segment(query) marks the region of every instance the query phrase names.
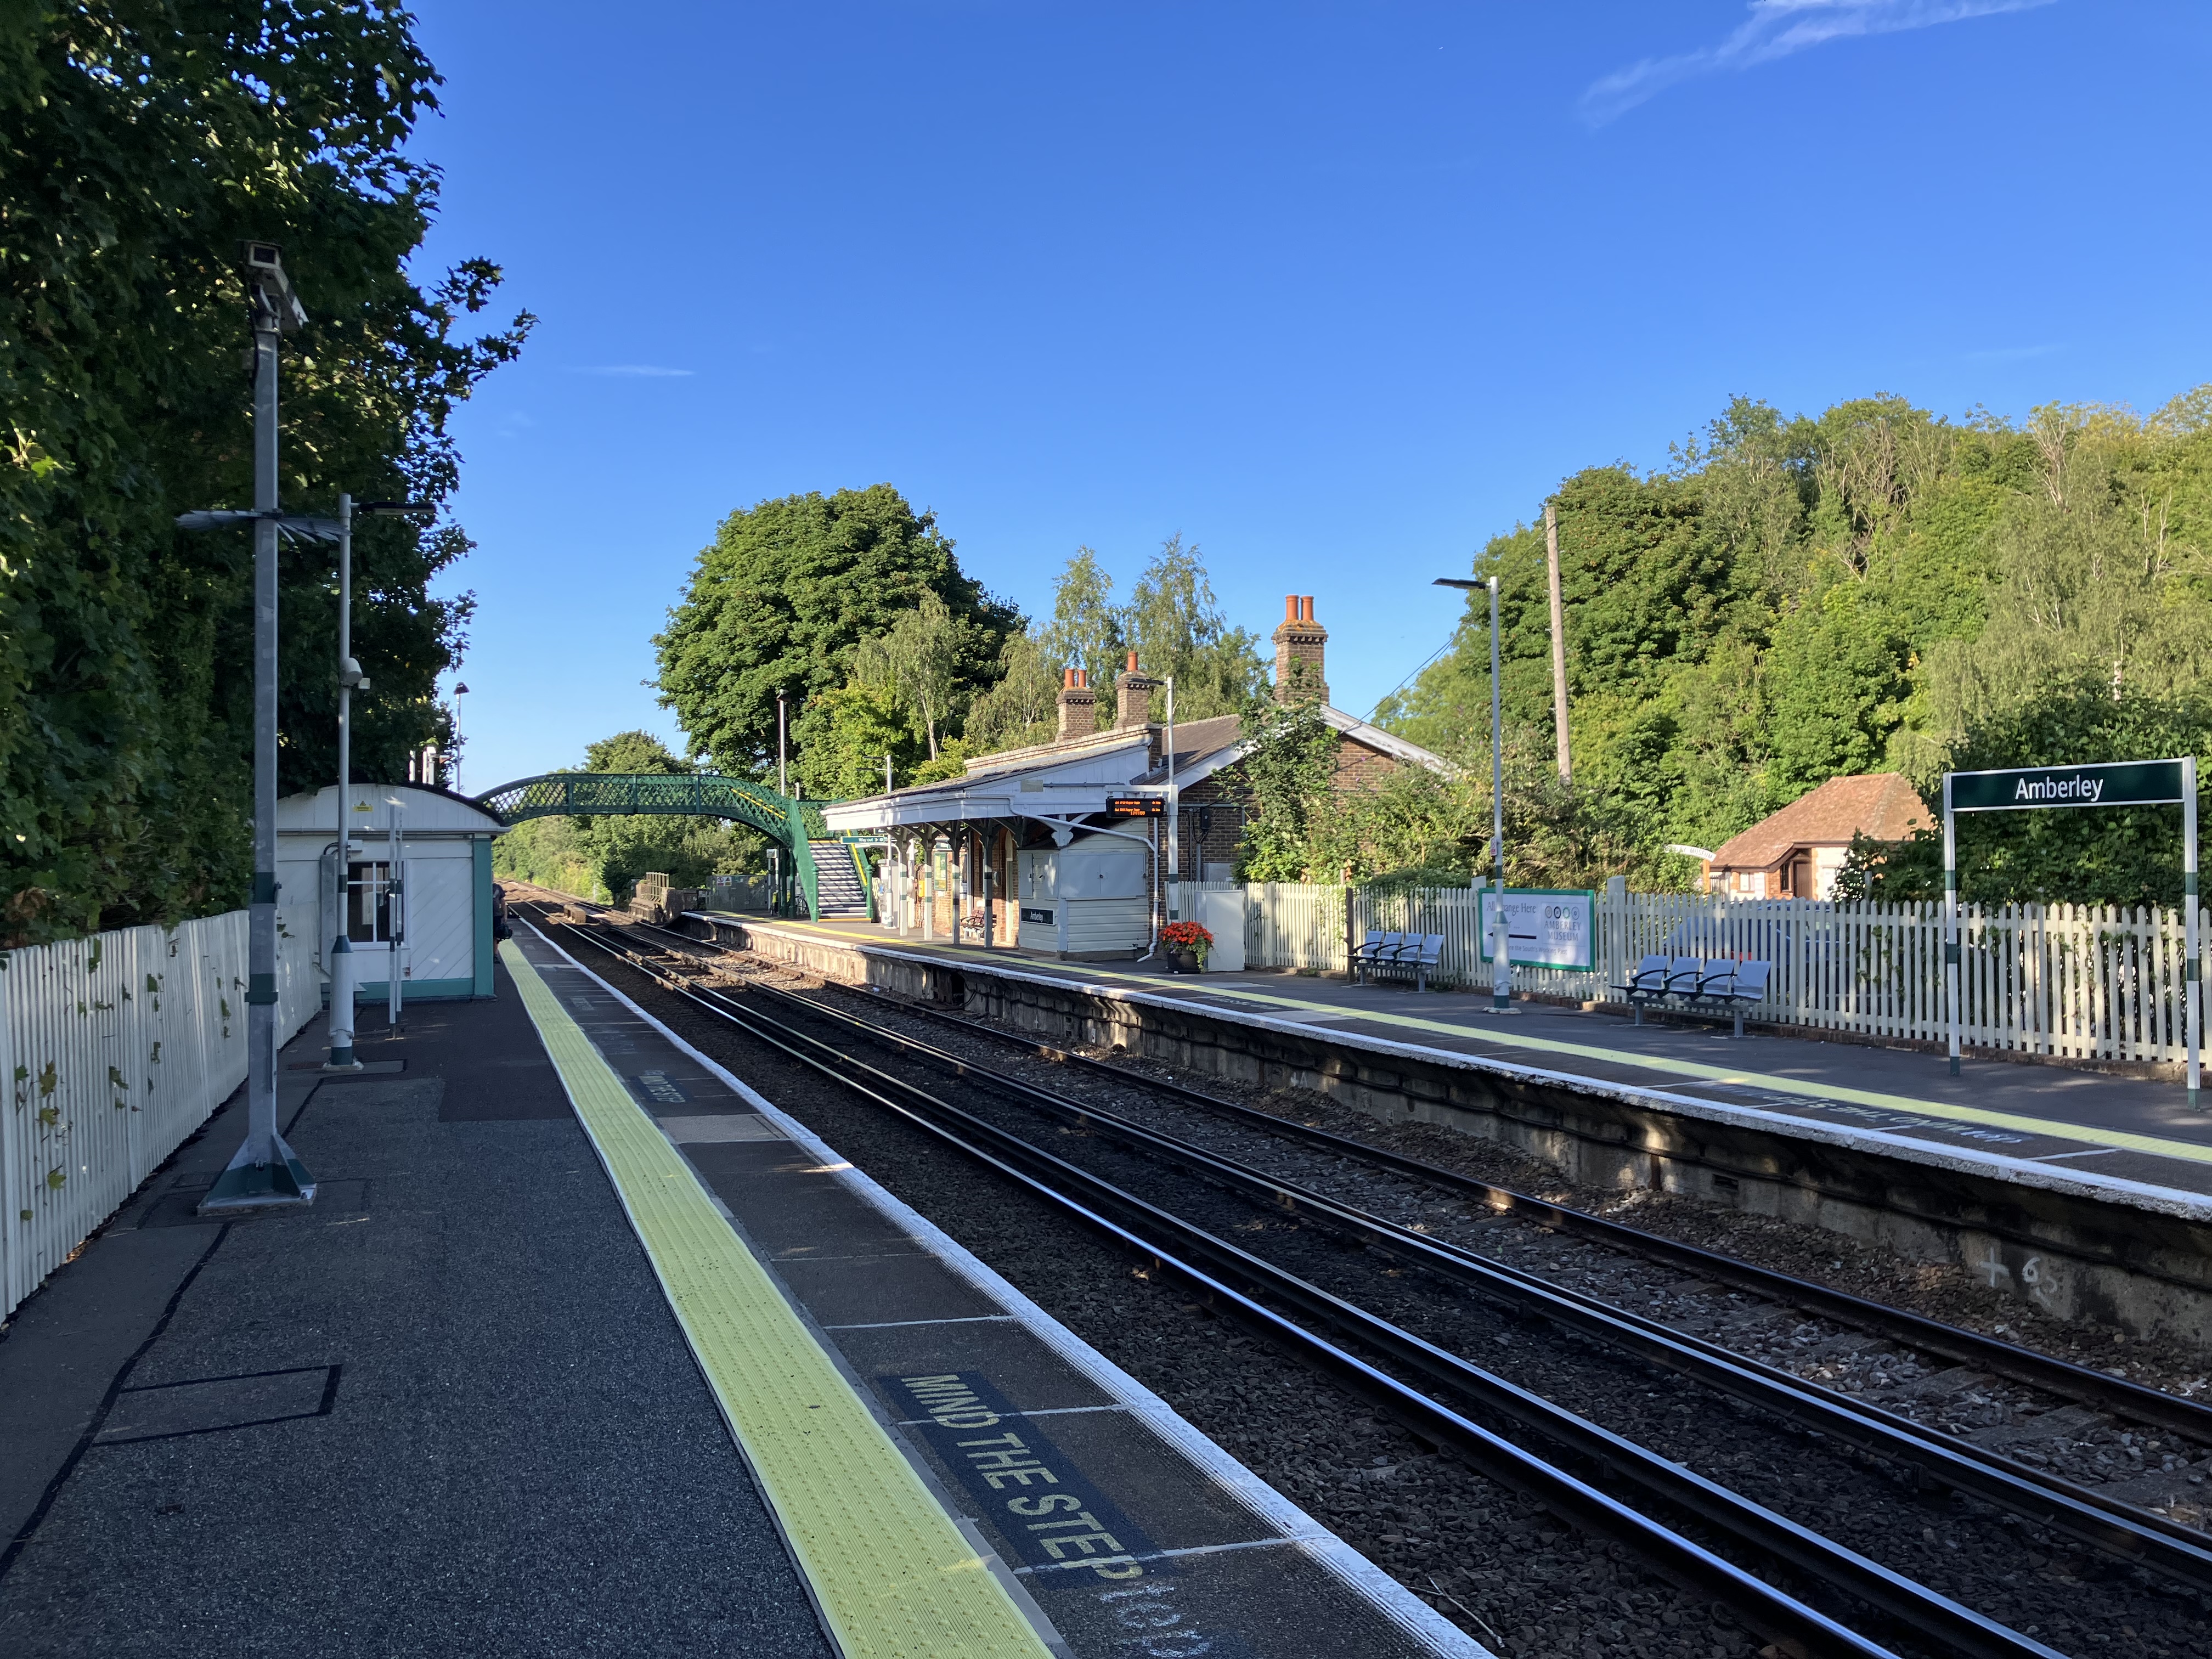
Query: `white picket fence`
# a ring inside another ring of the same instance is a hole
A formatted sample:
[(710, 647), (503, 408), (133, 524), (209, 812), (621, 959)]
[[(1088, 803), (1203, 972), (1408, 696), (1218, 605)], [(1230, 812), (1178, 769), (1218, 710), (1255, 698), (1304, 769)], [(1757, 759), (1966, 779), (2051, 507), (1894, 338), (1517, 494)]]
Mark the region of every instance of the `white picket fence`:
[[(1769, 961), (1775, 965), (1769, 994), (1752, 1018), (1889, 1038), (1942, 1042), (1948, 1035), (1940, 904), (1843, 904), (1807, 900), (1737, 900), (1717, 895), (1634, 894), (1613, 890), (1597, 894), (1595, 971), (1516, 968), (1518, 989), (1589, 1000), (1608, 1000), (1645, 954)], [(2180, 910), (2028, 905), (1961, 908), (1962, 1038), (1968, 1046), (2065, 1057), (2172, 1062), (2183, 1060), (2184, 915)], [(1334, 886), (1255, 883), (1247, 886), (1247, 966), (1342, 973), (1346, 966), (1346, 897), (1354, 936), (1371, 929), (1443, 934), (1446, 945), (1432, 984), (1469, 988), (1489, 984), (1491, 970), (1480, 959), (1479, 895), (1463, 889), (1384, 895)], [(2212, 925), (2200, 911), (2200, 949), (2212, 959)]]
[[(242, 910), (184, 923), (173, 930), (151, 926), (106, 932), (83, 939), (0, 953), (0, 1073), (9, 1079), (9, 1104), (0, 1129), (0, 1312), (4, 1318), (62, 1262), (243, 1082), (246, 1069), (247, 913)], [(313, 964), (314, 906), (280, 909), (279, 1041), (294, 1036), (320, 1008), (321, 979)]]

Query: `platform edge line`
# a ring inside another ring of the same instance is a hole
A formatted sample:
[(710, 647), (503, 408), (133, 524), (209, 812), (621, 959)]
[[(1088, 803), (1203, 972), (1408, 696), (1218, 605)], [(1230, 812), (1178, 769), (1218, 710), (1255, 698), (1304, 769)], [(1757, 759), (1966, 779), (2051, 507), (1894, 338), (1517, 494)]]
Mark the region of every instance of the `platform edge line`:
[[(763, 1266), (713, 1205), (694, 1171), (645, 1112), (512, 939), (501, 952), (581, 1124), (592, 1143), (738, 1448), (753, 1470), (836, 1645), (848, 1659), (906, 1659), (951, 1640), (963, 1654), (1045, 1659), (1050, 1648), (788, 1304)], [(913, 1547), (854, 1552), (849, 1533), (851, 1504), (840, 1522), (820, 1492), (827, 1468), (817, 1435), (842, 1440), (856, 1467), (852, 1477), (884, 1532), (906, 1534)], [(750, 1327), (759, 1345), (730, 1338)], [(887, 1576), (884, 1565), (903, 1557), (902, 1570)], [(802, 1419), (811, 1409), (824, 1410), (823, 1419)], [(829, 1539), (848, 1546), (828, 1552)]]

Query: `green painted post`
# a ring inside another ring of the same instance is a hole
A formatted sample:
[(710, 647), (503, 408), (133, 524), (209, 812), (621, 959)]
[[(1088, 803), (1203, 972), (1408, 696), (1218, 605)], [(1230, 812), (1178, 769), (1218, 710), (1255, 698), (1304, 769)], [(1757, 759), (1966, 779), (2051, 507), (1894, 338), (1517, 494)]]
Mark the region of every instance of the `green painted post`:
[(495, 994), (493, 968), (495, 947), (493, 934), (493, 848), (490, 836), (477, 836), (473, 842), (473, 997), (489, 998)]

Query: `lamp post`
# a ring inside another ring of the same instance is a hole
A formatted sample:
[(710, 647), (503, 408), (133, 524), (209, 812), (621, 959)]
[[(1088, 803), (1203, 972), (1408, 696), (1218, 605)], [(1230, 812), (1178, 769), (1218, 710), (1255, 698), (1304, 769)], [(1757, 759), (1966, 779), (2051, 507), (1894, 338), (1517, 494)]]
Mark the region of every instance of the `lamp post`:
[(453, 694), (453, 753), (449, 758), (447, 769), (446, 787), (459, 793), (459, 757), (461, 747), (461, 698), (469, 694), (470, 689), (465, 683), (457, 683)]
[(1489, 597), (1493, 804), (1493, 866), (1496, 906), (1492, 926), (1493, 1014), (1510, 1015), (1517, 1012), (1511, 1007), (1511, 970), (1510, 960), (1510, 927), (1507, 921), (1502, 780), (1502, 702), (1498, 578), (1494, 575), (1482, 581), (1463, 579), (1434, 579), (1434, 585), (1465, 590), (1486, 589)]
[(276, 878), (278, 518), (278, 345), (281, 334), (295, 331), (306, 320), (273, 243), (254, 242), (245, 246), (246, 277), (252, 304), (254, 379), (254, 626), (252, 874), (250, 896), (247, 1007), (248, 1077), (246, 1138), (198, 1208), (204, 1212), (313, 1202), (316, 1186), (277, 1128), (277, 885)]
[(328, 1032), (330, 1050), (325, 1070), (357, 1071), (361, 1065), (354, 1051), (359, 970), (349, 938), (350, 865), (355, 850), (350, 798), (350, 697), (355, 691), (368, 692), (371, 684), (350, 651), (352, 523), (356, 514), (368, 517), (410, 517), (435, 514), (434, 504), (380, 501), (355, 504), (349, 494), (340, 494), (337, 526), (339, 552), (337, 797), (338, 913), (331, 952), (331, 988)]
[(787, 706), (785, 688), (779, 687), (775, 692), (778, 713), (778, 739), (779, 793), (788, 798), (787, 753)]
[(1180, 920), (1179, 793), (1176, 782), (1174, 675), (1163, 677), (1166, 693), (1166, 761), (1169, 920), (1172, 921)]

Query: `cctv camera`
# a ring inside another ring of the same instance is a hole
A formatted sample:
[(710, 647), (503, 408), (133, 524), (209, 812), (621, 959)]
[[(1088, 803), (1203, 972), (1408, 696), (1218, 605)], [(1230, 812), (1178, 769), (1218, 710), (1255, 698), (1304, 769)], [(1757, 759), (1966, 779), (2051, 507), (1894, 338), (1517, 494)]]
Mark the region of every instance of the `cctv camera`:
[(279, 332), (295, 332), (306, 321), (304, 312), (292, 289), (281, 262), (281, 250), (276, 243), (247, 242), (244, 246), (245, 263), (249, 283), (255, 289), (262, 303), (276, 319)]

